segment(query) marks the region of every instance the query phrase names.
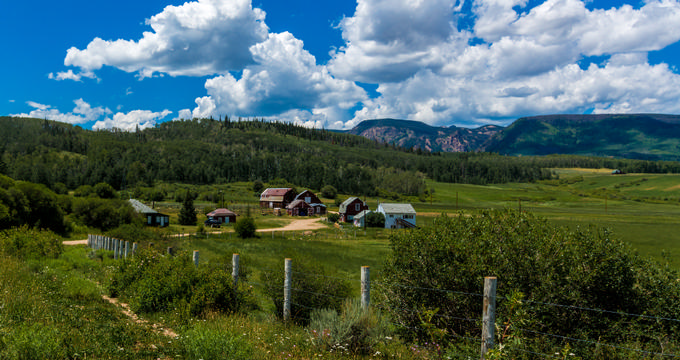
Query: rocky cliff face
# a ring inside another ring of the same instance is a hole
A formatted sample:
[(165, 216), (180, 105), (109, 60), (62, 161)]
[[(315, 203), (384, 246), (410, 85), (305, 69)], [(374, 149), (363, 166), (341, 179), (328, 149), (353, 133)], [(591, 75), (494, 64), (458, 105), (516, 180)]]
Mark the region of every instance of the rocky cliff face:
[(484, 146), (490, 137), (501, 131), (502, 127), (490, 125), (474, 129), (451, 127), (433, 127), (423, 123), (412, 121), (388, 119), (381, 120), (371, 120), (363, 122), (353, 129), (350, 133), (388, 144), (394, 144), (401, 147), (422, 149), (428, 151), (456, 152), (475, 151), (483, 150)]

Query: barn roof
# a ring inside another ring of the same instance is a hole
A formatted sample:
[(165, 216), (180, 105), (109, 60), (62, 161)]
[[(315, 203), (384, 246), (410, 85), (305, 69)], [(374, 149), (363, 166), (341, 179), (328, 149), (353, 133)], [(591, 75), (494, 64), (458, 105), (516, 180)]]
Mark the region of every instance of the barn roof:
[(379, 205), (383, 210), (384, 213), (391, 214), (416, 214), (415, 210), (411, 204), (403, 203), (404, 204), (394, 203), (383, 203)]
[(129, 199), (129, 202), (138, 213), (147, 214), (154, 214), (159, 212), (137, 200), (133, 199)]
[(349, 206), (352, 203), (357, 200), (361, 200), (357, 197), (351, 197), (349, 198), (340, 204), (339, 208), (339, 212), (341, 213), (345, 213), (348, 205)]
[(207, 214), (206, 215), (210, 217), (219, 216), (236, 216), (237, 214), (230, 210), (225, 208), (219, 208)]

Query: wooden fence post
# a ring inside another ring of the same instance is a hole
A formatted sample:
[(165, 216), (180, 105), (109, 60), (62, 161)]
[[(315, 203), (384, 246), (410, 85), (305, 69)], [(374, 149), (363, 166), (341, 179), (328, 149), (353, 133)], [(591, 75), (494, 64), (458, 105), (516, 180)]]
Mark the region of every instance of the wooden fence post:
[(111, 239), (114, 241), (112, 241), (114, 256), (114, 260), (120, 259), (119, 258), (119, 240), (117, 239)]
[(361, 303), (362, 309), (367, 310), (370, 304), (370, 266), (361, 266)]
[(284, 284), (284, 295), (283, 318), (285, 322), (290, 321), (291, 311), (291, 299), (292, 277), (292, 259), (286, 257), (285, 262), (284, 271), (285, 275)]
[(239, 254), (234, 253), (232, 257), (232, 275), (234, 288), (237, 288), (239, 275), (239, 269), (240, 261)]
[(199, 263), (199, 252), (198, 250), (194, 250), (193, 253), (193, 261), (195, 266), (198, 267)]
[(496, 310), (496, 299), (497, 277), (485, 277), (484, 282), (483, 308), (482, 331), (481, 359), (484, 360), (487, 352), (494, 347), (495, 316)]
[(130, 246), (129, 241), (125, 241), (125, 258), (127, 259), (129, 256), (130, 250)]
[(132, 248), (132, 255), (134, 256), (136, 254), (138, 245), (136, 244), (138, 243), (134, 242)]

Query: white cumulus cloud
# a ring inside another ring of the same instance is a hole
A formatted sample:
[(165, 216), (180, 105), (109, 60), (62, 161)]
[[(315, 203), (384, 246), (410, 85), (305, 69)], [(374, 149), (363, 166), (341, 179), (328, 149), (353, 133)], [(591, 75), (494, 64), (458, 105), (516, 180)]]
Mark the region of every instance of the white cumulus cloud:
[(146, 110), (134, 110), (127, 113), (121, 113), (121, 112), (114, 114), (112, 118), (107, 118), (101, 121), (97, 121), (93, 126), (93, 130), (108, 129), (118, 129), (128, 131), (134, 131), (137, 129), (141, 130), (152, 127), (156, 124), (156, 122), (170, 115), (172, 112), (166, 109), (160, 112), (154, 112)]
[(74, 109), (68, 113), (62, 113), (57, 109), (49, 105), (42, 104), (28, 100), (27, 104), (34, 109), (28, 113), (13, 114), (12, 116), (19, 117), (25, 117), (47, 119), (73, 124), (82, 124), (93, 121), (112, 112), (108, 108), (100, 107), (93, 107), (81, 98), (74, 101), (76, 105)]
[[(474, 0), (470, 7), (474, 16), (462, 11), (461, 3), (450, 0), (423, 1), (409, 0), (358, 0), (355, 14), (339, 23), (346, 45), (335, 52), (328, 66), (332, 74), (343, 79), (378, 84), (378, 97), (365, 101), (352, 120), (342, 125), (348, 128), (365, 119), (387, 117), (406, 118), (439, 125), (455, 124), (472, 126), (488, 123), (505, 123), (520, 116), (568, 112), (677, 112), (679, 75), (665, 64), (651, 66), (647, 59), (647, 52), (661, 49), (680, 40), (680, 3), (675, 0), (648, 0), (638, 8), (628, 5), (607, 9), (588, 9), (584, 0), (548, 0), (537, 4), (523, 0)], [(584, 68), (578, 64), (591, 56), (603, 56), (603, 63)], [(467, 26), (456, 26), (465, 21)]]
[(64, 64), (78, 67), (87, 73), (105, 66), (112, 66), (128, 72), (137, 72), (140, 77), (149, 77), (156, 73), (165, 73), (173, 76), (182, 75), (198, 76), (209, 75), (240, 69), (253, 61), (249, 51), (249, 47), (266, 39), (268, 30), (264, 22), (265, 14), (262, 10), (252, 7), (250, 0), (200, 0), (177, 6), (168, 6), (160, 13), (146, 20), (152, 31), (144, 32), (140, 40), (104, 40), (96, 37), (83, 50), (73, 47), (68, 49)]
[(256, 64), (244, 69), (239, 80), (230, 73), (207, 80), (205, 86), (210, 96), (196, 99), (197, 107), (193, 111), (186, 110), (180, 111), (180, 118), (191, 117), (203, 117), (207, 114), (228, 114), (242, 116), (272, 116), (282, 119), (295, 119), (305, 113), (304, 120), (292, 120), (306, 122), (310, 121), (317, 122), (321, 118), (334, 122), (342, 118), (340, 114), (354, 106), (358, 102), (367, 98), (365, 91), (353, 82), (334, 78), (325, 66), (317, 65), (315, 57), (303, 48), (303, 42), (287, 32), (277, 34), (272, 33), (266, 41), (252, 46), (250, 51)]

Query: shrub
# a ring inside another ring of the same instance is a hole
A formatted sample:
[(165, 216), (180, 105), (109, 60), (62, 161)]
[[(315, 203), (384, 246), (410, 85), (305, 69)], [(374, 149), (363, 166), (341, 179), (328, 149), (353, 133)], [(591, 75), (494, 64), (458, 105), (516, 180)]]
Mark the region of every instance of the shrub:
[[(331, 309), (339, 312), (344, 300), (350, 296), (351, 288), (347, 281), (336, 279), (329, 280), (324, 274), (324, 269), (320, 264), (301, 258), (292, 262), (292, 279), (291, 304), (291, 317), (293, 321), (302, 324), (307, 324), (310, 318), (310, 314), (313, 309)], [(283, 269), (279, 271), (269, 270), (262, 273), (265, 285), (265, 293), (274, 303), (277, 316), (282, 317), (283, 313), (283, 287), (285, 276)]]
[(314, 344), (328, 350), (355, 354), (366, 355), (372, 352), (373, 346), (382, 341), (388, 334), (388, 324), (382, 316), (372, 308), (366, 310), (362, 309), (360, 301), (355, 299), (347, 299), (343, 305), (341, 313), (330, 309), (318, 309), (311, 312), (311, 319), (307, 330)]
[(182, 312), (181, 316), (189, 317), (202, 315), (209, 311), (233, 312), (238, 311), (246, 304), (246, 294), (233, 287), (233, 282), (230, 274), (226, 270), (203, 266), (196, 268), (192, 261), (189, 253), (180, 253), (177, 257), (163, 256), (149, 250), (138, 252), (134, 258), (118, 262), (108, 287), (108, 291), (112, 297), (123, 295), (130, 299), (130, 306), (133, 311), (147, 313), (159, 312), (177, 309)]
[[(634, 321), (615, 312), (651, 315), (677, 319), (680, 315), (680, 288), (669, 285), (680, 276), (675, 271), (641, 259), (621, 242), (611, 239), (607, 231), (594, 229), (571, 231), (551, 225), (545, 220), (526, 213), (506, 211), (484, 211), (472, 216), (439, 217), (428, 227), (407, 232), (394, 233), (390, 239), (392, 251), (384, 270), (385, 300), (394, 310), (392, 314), (398, 324), (415, 328), (423, 323), (415, 310), (436, 312), (431, 325), (446, 330), (448, 334), (472, 334), (478, 331), (476, 322), (446, 321), (447, 317), (470, 319), (479, 318), (480, 298), (469, 294), (482, 294), (484, 276), (498, 276), (499, 296), (516, 292), (524, 294), (533, 315), (526, 326), (536, 331), (564, 336), (585, 337), (602, 341), (654, 342), (653, 338), (670, 338), (678, 342), (677, 324), (670, 322)], [(542, 306), (543, 302), (585, 308), (606, 309), (607, 313), (584, 311), (562, 306)], [(507, 314), (508, 301), (500, 301), (496, 313)], [(423, 330), (408, 333), (412, 338), (425, 335)]]
[(327, 217), (328, 222), (335, 223), (339, 221), (340, 217), (341, 216), (337, 213), (329, 213), (328, 212)]
[(365, 219), (367, 227), (371, 227), (384, 228), (385, 226), (385, 217), (383, 213), (377, 212), (372, 212), (368, 214), (367, 214)]
[(326, 185), (321, 189), (321, 193), (324, 198), (333, 199), (335, 199), (337, 195), (337, 189), (331, 185)]
[(256, 226), (253, 218), (249, 216), (245, 216), (238, 219), (234, 225), (234, 229), (237, 235), (242, 239), (251, 238), (255, 237), (256, 233)]
[(193, 198), (187, 190), (179, 215), (178, 220), (180, 225), (196, 225), (197, 221), (196, 211), (193, 202)]
[(60, 237), (49, 231), (30, 228), (25, 226), (0, 232), (0, 255), (14, 257), (23, 260), (32, 259), (37, 260), (45, 258), (58, 258), (63, 251), (62, 241)]

